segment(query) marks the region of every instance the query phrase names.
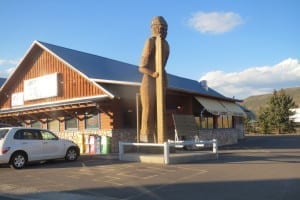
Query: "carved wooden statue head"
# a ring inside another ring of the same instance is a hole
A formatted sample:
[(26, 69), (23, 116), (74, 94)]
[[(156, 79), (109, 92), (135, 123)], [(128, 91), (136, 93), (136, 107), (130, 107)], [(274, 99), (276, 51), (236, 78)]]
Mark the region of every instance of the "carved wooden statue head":
[(167, 34), (168, 25), (165, 19), (161, 16), (157, 16), (153, 18), (151, 24), (152, 36), (156, 37), (160, 37), (164, 39), (166, 38)]

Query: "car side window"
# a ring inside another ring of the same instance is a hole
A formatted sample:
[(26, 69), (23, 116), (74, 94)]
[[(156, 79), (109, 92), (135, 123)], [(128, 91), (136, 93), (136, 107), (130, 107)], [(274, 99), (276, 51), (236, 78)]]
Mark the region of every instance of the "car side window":
[(41, 140), (41, 136), (39, 132), (36, 130), (25, 129), (23, 130), (19, 130), (15, 133), (14, 138), (14, 139), (27, 140)]
[(45, 140), (58, 140), (58, 137), (52, 133), (48, 131), (42, 130), (40, 131), (42, 132), (40, 132), (42, 136), (42, 139)]
[(22, 136), (22, 132), (21, 131), (17, 131), (14, 135), (14, 139), (21, 139), (22, 138), (21, 134)]
[(4, 130), (0, 130), (0, 140), (4, 138), (9, 130), (7, 129), (2, 129)]

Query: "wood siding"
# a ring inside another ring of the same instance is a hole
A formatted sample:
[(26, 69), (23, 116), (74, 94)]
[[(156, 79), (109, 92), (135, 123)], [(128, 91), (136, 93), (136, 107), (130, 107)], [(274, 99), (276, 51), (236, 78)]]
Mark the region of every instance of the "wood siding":
[(99, 95), (104, 94), (104, 92), (83, 76), (79, 73), (71, 68), (47, 51), (44, 50), (38, 46), (34, 46), (31, 50), (27, 55), (12, 77), (10, 77), (9, 81), (3, 89), (0, 98), (0, 108), (11, 108), (11, 94), (19, 92), (23, 92), (24, 86), (24, 80), (26, 80), (54, 73), (59, 73), (58, 96), (54, 97), (34, 100), (24, 102), (24, 105), (39, 104), (39, 103), (52, 102), (71, 99), (76, 98)]

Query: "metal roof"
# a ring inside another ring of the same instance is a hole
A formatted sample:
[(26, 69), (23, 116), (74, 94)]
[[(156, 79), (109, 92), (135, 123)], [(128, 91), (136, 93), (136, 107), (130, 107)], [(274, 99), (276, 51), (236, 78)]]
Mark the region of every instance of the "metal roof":
[(0, 87), (5, 83), (6, 79), (4, 78), (0, 78)]
[[(59, 46), (39, 41), (35, 41), (35, 43), (42, 47), (48, 50), (88, 77), (88, 78), (93, 79), (97, 82), (120, 84), (140, 84), (142, 78), (142, 74), (138, 71), (138, 66), (103, 57)], [(204, 87), (197, 81), (173, 75), (168, 74), (168, 89), (171, 89), (195, 94), (196, 95), (201, 95), (223, 99), (232, 100), (232, 99), (226, 97), (209, 87)]]
[(140, 82), (142, 76), (138, 72), (136, 66), (122, 62), (103, 57), (83, 52), (58, 46), (51, 44), (43, 42), (38, 42), (40, 43), (49, 50), (51, 51), (65, 61), (84, 74), (91, 79), (99, 79), (116, 81), (133, 82)]

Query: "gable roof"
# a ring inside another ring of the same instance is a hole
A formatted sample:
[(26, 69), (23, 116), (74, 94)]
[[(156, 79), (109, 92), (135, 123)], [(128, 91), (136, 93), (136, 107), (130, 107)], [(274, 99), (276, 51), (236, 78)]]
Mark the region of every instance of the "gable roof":
[(140, 83), (141, 77), (137, 70), (136, 66), (122, 62), (103, 57), (71, 49), (66, 48), (43, 42), (38, 42), (37, 40), (37, 44), (38, 44), (52, 52), (62, 59), (81, 72), (91, 79), (109, 80), (113, 81), (128, 82), (133, 82)]
[[(142, 78), (142, 74), (138, 70), (138, 66), (103, 57), (79, 51), (43, 42), (36, 41), (36, 43), (47, 49), (55, 54), (68, 63), (91, 79), (93, 79), (97, 82), (120, 84), (132, 85), (139, 85)], [(225, 99), (229, 99), (211, 88), (207, 87), (208, 88), (202, 87), (198, 81), (193, 80), (169, 74), (168, 73), (168, 88), (174, 90), (196, 94), (211, 97)]]
[[(32, 48), (36, 45), (58, 57), (60, 59), (88, 78), (92, 81), (99, 85), (110, 96), (114, 96), (111, 91), (107, 91), (104, 87), (101, 86), (101, 83), (119, 84), (128, 85), (140, 85), (142, 77), (142, 74), (138, 71), (138, 66), (100, 56), (71, 49), (39, 41), (34, 41), (23, 60)], [(197, 81), (169, 74), (168, 73), (168, 89), (189, 93), (196, 95), (211, 97), (211, 98), (224, 99), (231, 101), (237, 101), (226, 97), (209, 87), (204, 87)], [(7, 83), (5, 82), (1, 88)], [(1, 86), (1, 79), (0, 84)]]

